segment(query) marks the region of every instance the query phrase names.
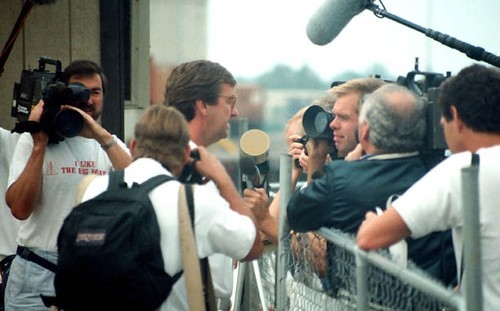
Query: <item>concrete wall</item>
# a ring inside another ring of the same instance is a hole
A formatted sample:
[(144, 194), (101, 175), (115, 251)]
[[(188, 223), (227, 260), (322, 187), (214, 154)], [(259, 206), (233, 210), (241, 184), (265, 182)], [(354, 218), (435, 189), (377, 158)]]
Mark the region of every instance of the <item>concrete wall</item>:
[[(207, 51), (207, 0), (142, 0), (132, 2), (132, 34), (131, 43), (132, 79), (131, 84), (132, 98), (125, 103), (124, 120), (124, 140), (129, 141), (133, 134), (133, 128), (144, 108), (151, 103), (162, 103), (165, 79), (171, 68), (181, 62), (205, 58)], [(37, 69), (39, 56), (47, 56), (61, 60), (63, 68), (75, 59), (86, 58), (100, 63), (100, 47), (99, 0), (57, 0), (50, 4), (35, 5), (27, 18), (24, 26), (5, 65), (5, 71), (0, 78), (0, 127), (12, 129), (16, 121), (10, 114), (14, 82), (19, 82), (22, 70), (28, 68)], [(0, 48), (4, 46), (22, 9), (25, 0), (0, 0)], [(152, 62), (153, 70), (161, 73), (150, 78), (150, 59)], [(53, 71), (53, 66), (48, 65), (46, 69)]]
[[(81, 58), (90, 59), (100, 64), (100, 36), (99, 13), (99, 0), (58, 0), (53, 3), (42, 5), (34, 5), (30, 13), (27, 17), (23, 28), (17, 39), (4, 67), (5, 71), (0, 78), (0, 126), (9, 130), (14, 126), (16, 119), (10, 116), (12, 102), (13, 83), (19, 81), (23, 68), (29, 68), (34, 69), (38, 68), (38, 58), (44, 56), (59, 59), (62, 63), (63, 68), (72, 61)], [(0, 6), (0, 48), (4, 47), (10, 34), (21, 11), (24, 1), (18, 0), (2, 0)], [(49, 65), (45, 68), (53, 72), (53, 66)]]

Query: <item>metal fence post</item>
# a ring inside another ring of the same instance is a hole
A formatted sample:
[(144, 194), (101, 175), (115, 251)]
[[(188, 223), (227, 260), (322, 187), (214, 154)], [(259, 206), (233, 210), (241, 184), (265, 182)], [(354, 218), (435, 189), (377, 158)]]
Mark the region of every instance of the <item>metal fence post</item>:
[(280, 159), (280, 177), (279, 175), (280, 183), (279, 189), (280, 194), (279, 199), (279, 241), (276, 262), (276, 310), (283, 311), (287, 309), (287, 292), (286, 288), (287, 262), (287, 258), (289, 250), (289, 246), (287, 240), (289, 230), (286, 213), (286, 208), (292, 192), (292, 179), (291, 181), (292, 160), (291, 156), (287, 154), (281, 154)]
[(361, 257), (361, 250), (357, 247), (355, 248), (356, 264), (356, 276), (357, 298), (357, 310), (364, 311), (368, 310), (368, 267), (366, 259)]
[(479, 193), (478, 177), (479, 173), (479, 156), (473, 155), (477, 160), (473, 161), (472, 165), (461, 170), (462, 184), (463, 208), (464, 225), (463, 248), (462, 252), (463, 256), (461, 265), (464, 271), (465, 281), (461, 281), (464, 288), (464, 292), (467, 310), (482, 310), (483, 303), (482, 296), (481, 256), (480, 220)]

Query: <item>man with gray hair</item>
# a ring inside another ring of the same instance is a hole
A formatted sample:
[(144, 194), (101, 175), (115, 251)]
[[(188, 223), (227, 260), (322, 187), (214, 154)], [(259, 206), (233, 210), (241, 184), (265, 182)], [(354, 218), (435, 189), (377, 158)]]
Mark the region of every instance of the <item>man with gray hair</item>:
[[(324, 170), (310, 169), (323, 167), (320, 162), (328, 151), (327, 143), (322, 140), (310, 140), (307, 145), (309, 156), (308, 186), (293, 194), (287, 208), (288, 221), (291, 229), (301, 232), (316, 230), (322, 227), (335, 228), (354, 235), (364, 219), (365, 212), (374, 211), (378, 208), (385, 209), (389, 198), (401, 194), (426, 173), (426, 168), (418, 152), (423, 145), (426, 132), (426, 123), (425, 119), (426, 107), (422, 100), (405, 87), (394, 84), (386, 84), (367, 97), (361, 109), (358, 125), (358, 137), (363, 153), (360, 159), (352, 161), (333, 161), (324, 166)], [(438, 232), (416, 240), (408, 239), (408, 258), (421, 268), (447, 285), (453, 280), (455, 270), (445, 272), (445, 268), (453, 266), (453, 260), (443, 265), (442, 260), (448, 260), (453, 254), (449, 233)], [(447, 245), (449, 256), (442, 254), (443, 243)]]
[[(459, 71), (457, 75), (446, 80), (440, 87), (437, 103), (443, 112), (440, 121), (448, 147), (452, 154), (434, 168), (392, 204), (394, 205), (380, 216), (368, 213), (357, 235), (357, 244), (361, 249), (370, 250), (387, 247), (408, 236), (419, 237), (435, 231), (452, 229), (456, 260), (459, 267), (463, 267), (464, 251), (464, 228), (468, 225), (463, 213), (464, 203), (460, 170), (471, 165), (475, 157), (479, 157), (478, 190), (480, 229), (480, 248), (479, 265), (473, 268), (481, 271), (483, 310), (497, 310), (500, 303), (500, 230), (498, 223), (500, 212), (497, 193), (500, 182), (500, 88), (500, 69), (475, 63)], [(467, 282), (475, 281), (461, 268), (464, 273), (460, 280), (462, 288)]]

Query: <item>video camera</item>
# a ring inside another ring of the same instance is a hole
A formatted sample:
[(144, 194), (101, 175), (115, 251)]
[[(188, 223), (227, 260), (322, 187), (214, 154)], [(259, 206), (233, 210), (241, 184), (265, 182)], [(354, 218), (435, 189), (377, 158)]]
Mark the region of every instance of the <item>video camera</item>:
[[(449, 71), (444, 75), (440, 73), (421, 72), (418, 68), (418, 60), (417, 58), (414, 70), (409, 72), (405, 77), (399, 76), (396, 81), (397, 83), (406, 87), (425, 100), (427, 104), (426, 117), (427, 129), (425, 146), (424, 151), (430, 151), (434, 150), (443, 151), (447, 149), (447, 146), (440, 123), (441, 111), (436, 102), (440, 84), (452, 75)], [(417, 76), (421, 79), (416, 80)]]
[(445, 158), (445, 152), (448, 148), (444, 136), (443, 130), (440, 121), (442, 112), (436, 101), (441, 83), (451, 76), (451, 72), (446, 72), (446, 74), (427, 72), (423, 72), (418, 69), (419, 65), (418, 58), (416, 58), (414, 70), (407, 73), (406, 77), (399, 76), (395, 82), (408, 88), (423, 99), (427, 103), (426, 118), (426, 134), (424, 147), (420, 151), (421, 157), (428, 169), (433, 167)]
[[(79, 112), (70, 109), (66, 110), (61, 110), (61, 105), (68, 105), (78, 107), (86, 104), (90, 96), (90, 90), (80, 83), (65, 83), (61, 69), (61, 61), (43, 57), (38, 60), (39, 64), (39, 68), (34, 70), (23, 70), (21, 76), (20, 82), (14, 84), (13, 99), (11, 110), (11, 116), (17, 118), (18, 122), (13, 130), (15, 132), (35, 132), (39, 130), (44, 130), (49, 136), (49, 143), (57, 143), (67, 138), (77, 136), (83, 128), (84, 122), (83, 118)], [(41, 99), (45, 102), (44, 107), (38, 128), (29, 123), (28, 119), (32, 109)], [(55, 66), (55, 70), (53, 73), (45, 69), (47, 63)]]

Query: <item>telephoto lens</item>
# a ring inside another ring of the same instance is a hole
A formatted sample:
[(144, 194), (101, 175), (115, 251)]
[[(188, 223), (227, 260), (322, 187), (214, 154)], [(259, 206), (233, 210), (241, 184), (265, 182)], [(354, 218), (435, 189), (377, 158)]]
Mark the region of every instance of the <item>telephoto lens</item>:
[(333, 139), (333, 132), (329, 125), (333, 120), (334, 116), (332, 113), (325, 110), (319, 105), (312, 105), (304, 112), (302, 123), (303, 123), (303, 127), (308, 137), (313, 138)]

